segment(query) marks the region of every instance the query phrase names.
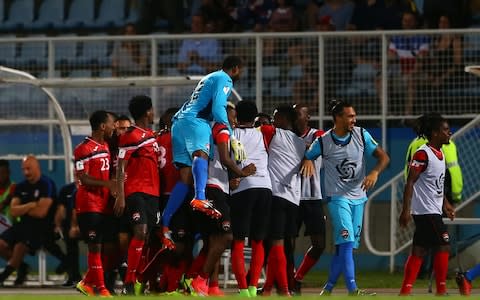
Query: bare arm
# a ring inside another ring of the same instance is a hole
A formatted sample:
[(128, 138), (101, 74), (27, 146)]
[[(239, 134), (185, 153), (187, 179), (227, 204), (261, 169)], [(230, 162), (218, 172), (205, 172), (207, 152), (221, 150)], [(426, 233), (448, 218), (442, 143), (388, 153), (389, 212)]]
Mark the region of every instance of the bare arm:
[(61, 228), (63, 220), (65, 220), (66, 215), (65, 211), (65, 207), (63, 204), (59, 204), (57, 207), (54, 218), (54, 221), (55, 227), (60, 228)]
[(421, 172), (415, 169), (411, 168), (410, 169), (408, 175), (406, 184), (404, 188), (403, 201), (403, 206), (402, 211), (400, 215), (399, 222), (402, 227), (406, 227), (408, 224), (410, 220), (411, 216), (411, 202), (413, 194), (413, 188), (414, 184), (418, 179), (421, 173)]
[(255, 165), (251, 164), (242, 169), (241, 170), (231, 158), (230, 155), (228, 148), (228, 143), (218, 143), (217, 146), (221, 163), (230, 171), (236, 175), (237, 176), (242, 177), (246, 177), (254, 174), (256, 171)]
[(124, 182), (125, 180), (125, 168), (128, 162), (128, 160), (118, 158), (118, 163), (116, 176), (117, 194), (114, 206), (114, 212), (116, 216), (121, 216), (123, 213), (125, 206)]
[(52, 198), (48, 197), (41, 197), (38, 202), (37, 200), (37, 205), (32, 209), (28, 212), (28, 215), (32, 217), (39, 218), (43, 218), (47, 216), (48, 211), (51, 206), (53, 202)]
[(368, 190), (374, 186), (378, 179), (378, 175), (387, 167), (390, 161), (390, 159), (388, 155), (382, 148), (378, 146), (373, 153), (374, 157), (378, 158), (377, 159), (377, 162), (375, 166), (365, 178), (362, 184), (362, 188), (365, 190)]
[(17, 217), (22, 216), (26, 214), (31, 210), (37, 206), (37, 202), (29, 202), (25, 204), (21, 204), (21, 200), (17, 197), (13, 197), (12, 201), (11, 202), (10, 212), (13, 217)]
[(79, 179), (82, 185), (94, 187), (104, 187), (108, 188), (111, 192), (113, 196), (115, 196), (117, 187), (115, 180), (100, 180), (89, 175), (85, 173), (84, 173), (79, 176)]

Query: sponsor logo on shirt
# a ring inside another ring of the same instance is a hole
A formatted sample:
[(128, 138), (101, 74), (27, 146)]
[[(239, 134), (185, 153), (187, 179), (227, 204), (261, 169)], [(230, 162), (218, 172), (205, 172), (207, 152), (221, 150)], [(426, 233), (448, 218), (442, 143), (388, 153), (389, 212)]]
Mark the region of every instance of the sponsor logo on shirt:
[(444, 232), (442, 235), (442, 240), (443, 238), (444, 242), (449, 242), (449, 236), (448, 232)]
[(348, 181), (355, 178), (355, 170), (357, 167), (357, 163), (349, 160), (345, 158), (341, 163), (336, 166), (336, 169), (339, 174), (339, 178), (343, 181)]
[(223, 92), (225, 93), (226, 96), (229, 92), (230, 90), (230, 87), (226, 86), (223, 88)]
[(132, 215), (132, 219), (135, 221), (139, 221), (140, 219), (140, 213), (138, 212), (134, 212)]

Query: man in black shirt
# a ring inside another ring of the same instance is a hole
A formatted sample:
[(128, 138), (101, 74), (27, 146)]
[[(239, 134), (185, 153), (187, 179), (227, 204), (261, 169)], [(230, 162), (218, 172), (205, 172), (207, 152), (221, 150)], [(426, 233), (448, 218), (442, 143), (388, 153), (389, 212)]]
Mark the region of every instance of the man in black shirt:
[(11, 227), (0, 235), (0, 257), (4, 258), (7, 262), (5, 269), (0, 275), (0, 284), (2, 284), (15, 269), (18, 269), (17, 278), (14, 283), (16, 285), (22, 284), (26, 277), (28, 270), (28, 265), (23, 263), (23, 259), (26, 254), (34, 254), (45, 242), (46, 237), (50, 235), (51, 223), (47, 216), (50, 208), (54, 202), (56, 191), (56, 187), (52, 180), (41, 174), (39, 162), (34, 156), (30, 155), (25, 157), (22, 163), (22, 171), (26, 179), (18, 184), (12, 199), (10, 212), (13, 217), (21, 217), (20, 222), (16, 223)]

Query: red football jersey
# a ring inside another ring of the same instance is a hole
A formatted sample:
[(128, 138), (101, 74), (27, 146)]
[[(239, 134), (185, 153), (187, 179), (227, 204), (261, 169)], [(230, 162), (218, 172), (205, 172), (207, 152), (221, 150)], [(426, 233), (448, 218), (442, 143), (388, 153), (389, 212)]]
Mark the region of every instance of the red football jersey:
[(118, 158), (128, 160), (126, 169), (124, 191), (126, 197), (135, 192), (139, 192), (158, 197), (160, 194), (160, 188), (158, 162), (159, 158), (160, 150), (153, 131), (149, 129), (143, 129), (136, 126), (131, 126), (127, 132), (119, 137), (119, 149)]
[(173, 160), (173, 156), (171, 135), (171, 131), (163, 130), (157, 138), (158, 143), (160, 152), (159, 160), (160, 182), (162, 194), (170, 194), (173, 189), (175, 185), (179, 180), (179, 172), (174, 165)]
[[(102, 144), (101, 144), (88, 137), (84, 141), (75, 148), (74, 152), (75, 166), (75, 170), (78, 176), (82, 174), (87, 174), (92, 177), (99, 180), (109, 180), (110, 174), (110, 154), (107, 142)], [(108, 204), (109, 195), (110, 193), (108, 189), (104, 187), (97, 187), (87, 186), (80, 184), (77, 191), (75, 201), (75, 208), (77, 213), (96, 212), (94, 213), (112, 214), (112, 206)]]

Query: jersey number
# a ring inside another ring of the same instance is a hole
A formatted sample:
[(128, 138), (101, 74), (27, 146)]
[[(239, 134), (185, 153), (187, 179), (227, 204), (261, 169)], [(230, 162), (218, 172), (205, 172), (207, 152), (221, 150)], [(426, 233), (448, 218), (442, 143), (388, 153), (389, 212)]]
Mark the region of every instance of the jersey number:
[(109, 159), (107, 158), (101, 158), (102, 165), (101, 167), (101, 171), (108, 171), (110, 167), (109, 163)]
[(159, 167), (160, 169), (164, 168), (167, 162), (166, 157), (166, 148), (162, 146), (160, 146), (159, 149), (160, 154), (158, 159), (159, 161)]

